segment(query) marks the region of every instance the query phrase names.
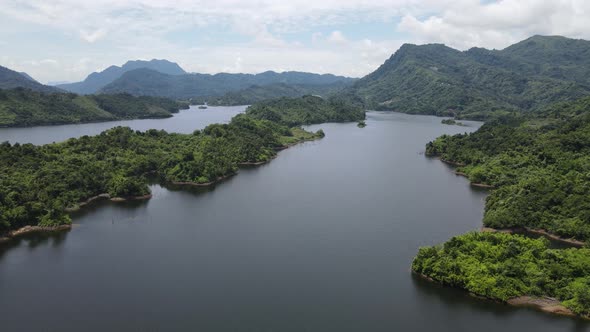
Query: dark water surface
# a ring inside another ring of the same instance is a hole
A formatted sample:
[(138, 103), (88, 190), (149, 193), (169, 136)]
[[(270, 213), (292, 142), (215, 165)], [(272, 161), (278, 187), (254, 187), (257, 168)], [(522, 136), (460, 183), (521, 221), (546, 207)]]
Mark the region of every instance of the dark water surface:
[(172, 191), (153, 185), (154, 197), (150, 201), (130, 204), (99, 203), (75, 218), (75, 228), (58, 236), (23, 239), (0, 252), (0, 331), (396, 331), (587, 331), (589, 324), (575, 320), (473, 299), (460, 291), (440, 287), (412, 277), (408, 268), (419, 246), (441, 243), (449, 237), (480, 228), (485, 192), (472, 190), (465, 179), (454, 175), (444, 163), (423, 156), (424, 143), (444, 133), (471, 131), (477, 128), (441, 125), (439, 118), (388, 113), (368, 113), (367, 127), (359, 130), (354, 123), (313, 125), (313, 129), (323, 128), (327, 135), (323, 140), (299, 145), (281, 152), (270, 164), (245, 170), (210, 191)]
[(160, 119), (142, 119), (80, 124), (75, 124), (52, 126), (42, 126), (22, 128), (0, 128), (0, 142), (8, 141), (12, 143), (22, 143), (45, 144), (55, 142), (60, 142), (73, 137), (79, 137), (85, 135), (96, 135), (108, 129), (118, 126), (126, 126), (136, 130), (144, 131), (150, 129), (163, 129), (172, 132), (187, 133), (191, 133), (196, 129), (201, 129), (212, 123), (226, 123), (235, 115), (244, 111), (246, 106), (218, 107), (212, 107), (202, 110), (196, 106), (192, 106), (186, 110), (181, 110), (170, 118)]

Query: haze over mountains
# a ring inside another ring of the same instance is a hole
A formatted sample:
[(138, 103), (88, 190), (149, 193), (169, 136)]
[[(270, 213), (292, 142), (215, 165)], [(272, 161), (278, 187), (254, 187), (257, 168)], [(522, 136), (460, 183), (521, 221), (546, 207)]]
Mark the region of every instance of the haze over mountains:
[(17, 72), (2, 66), (0, 66), (0, 89), (13, 89), (19, 87), (29, 89), (36, 91), (49, 93), (56, 92), (60, 92), (61, 90), (56, 88), (47, 86), (39, 83), (27, 74)]
[[(534, 36), (502, 50), (489, 50), (476, 47), (463, 52), (440, 44), (415, 45), (405, 44), (382, 65), (367, 76), (357, 79), (327, 74), (322, 75), (302, 72), (288, 72), (278, 73), (270, 71), (258, 74), (188, 74), (177, 64), (166, 60), (130, 61), (120, 67), (112, 66), (101, 72), (92, 74), (82, 82), (60, 85), (62, 89), (81, 94), (112, 94), (125, 93), (138, 96), (154, 96), (185, 100), (192, 99), (219, 105), (249, 104), (267, 99), (286, 96), (295, 97), (307, 94), (318, 94), (325, 97), (333, 95), (371, 109), (391, 110), (409, 113), (443, 115), (483, 119), (492, 115), (516, 111), (540, 110), (553, 103), (577, 99), (590, 94), (590, 42), (557, 36)], [(22, 87), (42, 92), (60, 92), (56, 88), (45, 86), (3, 66), (0, 70), (0, 88), (7, 89)]]
[(73, 83), (56, 85), (60, 88), (72, 92), (80, 94), (92, 94), (96, 93), (106, 85), (121, 77), (126, 72), (141, 68), (148, 68), (163, 73), (173, 75), (181, 75), (186, 73), (178, 64), (165, 60), (154, 59), (149, 61), (138, 60), (126, 62), (123, 66), (111, 66), (100, 72), (95, 72), (89, 75), (84, 81)]
[(462, 52), (440, 44), (417, 45), (405, 44), (389, 59), (375, 71), (361, 79), (340, 93), (341, 96), (370, 108), (422, 114), (451, 115), (478, 118), (483, 118), (493, 111), (523, 111), (539, 109), (556, 102), (576, 99), (590, 94), (590, 41), (554, 36), (534, 36), (502, 50), (490, 50), (475, 48)]

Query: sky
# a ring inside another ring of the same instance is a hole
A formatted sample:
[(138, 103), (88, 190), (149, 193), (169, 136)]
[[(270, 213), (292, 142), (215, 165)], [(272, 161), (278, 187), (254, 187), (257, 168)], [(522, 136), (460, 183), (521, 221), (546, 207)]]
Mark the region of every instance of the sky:
[(565, 36), (590, 40), (590, 0), (584, 0), (326, 0), (175, 0), (0, 0), (0, 65), (26, 72), (41, 82), (82, 81), (89, 73), (137, 59), (165, 59), (176, 62), (187, 71), (202, 73), (230, 72), (257, 73), (268, 70), (283, 71), (292, 70), (360, 77), (373, 71), (405, 43), (441, 43), (465, 51), (473, 46), (500, 49), (536, 34)]

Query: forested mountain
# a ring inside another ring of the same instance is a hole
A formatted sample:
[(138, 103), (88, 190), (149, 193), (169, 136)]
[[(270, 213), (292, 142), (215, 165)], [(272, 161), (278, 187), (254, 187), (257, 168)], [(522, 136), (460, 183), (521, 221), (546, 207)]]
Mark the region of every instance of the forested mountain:
[(254, 85), (263, 86), (280, 83), (290, 85), (327, 85), (349, 83), (355, 79), (328, 74), (324, 75), (300, 72), (288, 72), (278, 73), (270, 71), (258, 74), (238, 74), (220, 73), (212, 75), (204, 74), (169, 75), (145, 68), (127, 72), (118, 79), (103, 88), (100, 92), (107, 93), (129, 93), (135, 95), (145, 95), (184, 99), (199, 97), (223, 96), (229, 92), (250, 88)]
[(63, 92), (62, 90), (52, 87), (41, 84), (36, 81), (29, 76), (25, 73), (21, 73), (14, 71), (0, 65), (0, 89), (12, 89), (20, 87), (36, 91), (47, 92), (47, 93), (56, 92)]
[(299, 98), (281, 98), (263, 101), (248, 107), (246, 114), (252, 118), (270, 120), (277, 123), (291, 127), (304, 124), (307, 125), (328, 122), (340, 122), (357, 121), (365, 119), (365, 112), (362, 108), (355, 105), (349, 104), (337, 99), (326, 99), (315, 96), (306, 96)]
[(502, 50), (490, 50), (475, 48), (462, 52), (440, 44), (417, 45), (405, 44), (389, 59), (375, 71), (341, 92), (341, 96), (370, 108), (391, 110), (421, 114), (452, 115), (459, 117), (484, 118), (493, 112), (538, 110), (552, 103), (576, 99), (590, 94), (590, 42), (559, 37), (535, 36)]
[(201, 103), (207, 102), (210, 105), (221, 105), (225, 106), (242, 105), (249, 105), (260, 102), (265, 100), (283, 97), (301, 97), (307, 95), (315, 95), (327, 97), (337, 92), (351, 83), (340, 81), (329, 84), (294, 84), (278, 83), (260, 86), (261, 85), (254, 85), (242, 90), (229, 92), (222, 96), (214, 97), (209, 97), (195, 98), (194, 101)]
[(71, 83), (58, 85), (59, 88), (72, 92), (80, 94), (92, 94), (97, 92), (105, 86), (119, 78), (126, 72), (141, 68), (147, 68), (162, 73), (170, 75), (181, 75), (186, 73), (178, 64), (166, 60), (162, 60), (152, 59), (154, 60), (147, 61), (139, 60), (126, 62), (123, 66), (111, 66), (100, 72), (95, 72), (91, 74), (82, 82)]
[(39, 82), (32, 77), (28, 74), (25, 72), (19, 72), (19, 74), (20, 74), (31, 81), (39, 83)]
[(189, 105), (164, 98), (154, 97), (137, 97), (123, 94), (82, 96), (71, 93), (46, 93), (20, 88), (9, 90), (0, 90), (0, 127), (23, 126), (44, 125), (104, 121), (125, 119), (170, 117), (181, 108), (185, 108)]

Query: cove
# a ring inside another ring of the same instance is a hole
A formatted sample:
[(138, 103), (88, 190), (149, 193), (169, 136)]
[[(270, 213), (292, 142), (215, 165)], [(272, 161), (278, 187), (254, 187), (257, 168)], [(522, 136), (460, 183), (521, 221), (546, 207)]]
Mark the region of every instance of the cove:
[(470, 127), (442, 125), (439, 118), (392, 113), (368, 112), (366, 128), (357, 128), (356, 123), (311, 125), (310, 130), (324, 129), (326, 138), (301, 144), (283, 151), (270, 163), (245, 170), (212, 188), (180, 190), (152, 185), (153, 198), (149, 201), (120, 204), (98, 203), (76, 214), (71, 232), (25, 237), (0, 250), (0, 306), (3, 330), (105, 331), (152, 330), (235, 331), (473, 331), (582, 331), (590, 327), (586, 322), (475, 299), (458, 290), (443, 288), (412, 277), (409, 268), (418, 247), (444, 242), (455, 235), (480, 228), (486, 192), (471, 187), (466, 179), (455, 175), (443, 162), (423, 156), (425, 143), (440, 135), (476, 130), (480, 123), (466, 122)]

